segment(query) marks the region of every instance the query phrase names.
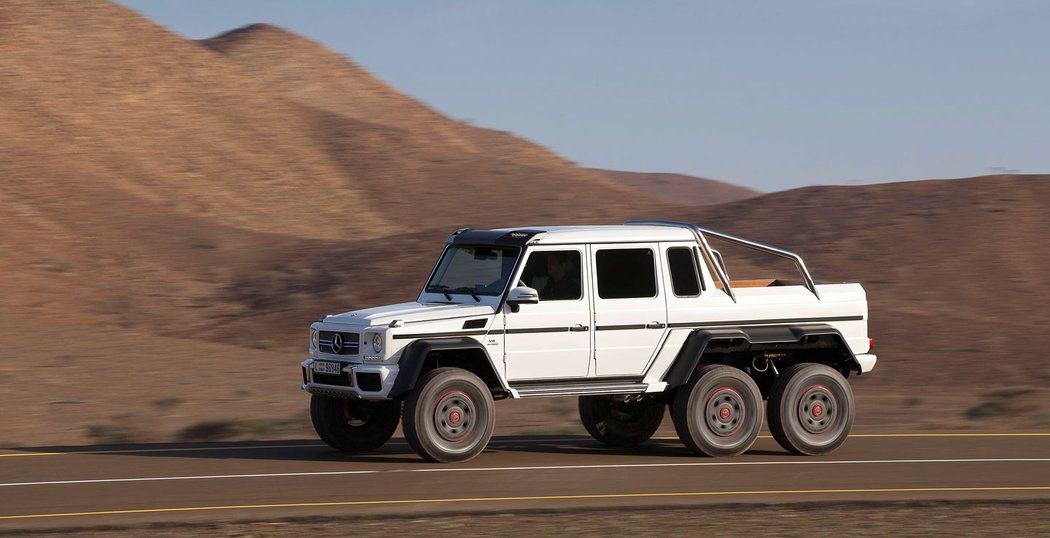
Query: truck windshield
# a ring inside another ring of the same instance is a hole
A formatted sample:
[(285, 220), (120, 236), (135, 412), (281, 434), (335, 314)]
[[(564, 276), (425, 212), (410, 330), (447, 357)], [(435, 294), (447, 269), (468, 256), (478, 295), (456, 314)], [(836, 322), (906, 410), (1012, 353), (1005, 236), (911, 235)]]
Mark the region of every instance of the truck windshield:
[(425, 287), (425, 291), (431, 293), (441, 293), (448, 297), (452, 294), (464, 294), (475, 297), (480, 295), (489, 296), (497, 296), (502, 294), (518, 260), (521, 249), (514, 247), (464, 246), (450, 246), (445, 252), (432, 277)]

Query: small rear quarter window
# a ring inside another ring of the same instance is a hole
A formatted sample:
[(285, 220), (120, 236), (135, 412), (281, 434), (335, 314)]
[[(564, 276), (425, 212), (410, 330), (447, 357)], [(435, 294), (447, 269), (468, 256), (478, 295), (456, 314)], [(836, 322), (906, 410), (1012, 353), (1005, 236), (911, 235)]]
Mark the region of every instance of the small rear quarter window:
[(695, 256), (691, 248), (683, 247), (675, 247), (667, 249), (667, 259), (674, 295), (681, 297), (694, 297), (700, 295), (700, 283)]

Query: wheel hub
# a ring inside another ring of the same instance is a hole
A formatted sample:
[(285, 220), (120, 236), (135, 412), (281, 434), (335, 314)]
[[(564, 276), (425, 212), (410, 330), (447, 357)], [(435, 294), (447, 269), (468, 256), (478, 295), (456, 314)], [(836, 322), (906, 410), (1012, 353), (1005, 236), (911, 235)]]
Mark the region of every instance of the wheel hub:
[(823, 434), (831, 427), (834, 422), (837, 405), (834, 395), (829, 389), (823, 386), (816, 385), (806, 389), (800, 397), (797, 408), (798, 419), (803, 428), (811, 434)]
[(736, 434), (742, 424), (741, 420), (745, 412), (743, 408), (743, 400), (738, 392), (727, 387), (723, 387), (715, 390), (709, 395), (705, 404), (705, 421), (710, 431), (721, 437), (729, 437)]
[(447, 441), (455, 443), (463, 441), (471, 432), (474, 426), (475, 404), (467, 394), (459, 391), (454, 391), (445, 394), (437, 401), (434, 411), (434, 421), (438, 434)]

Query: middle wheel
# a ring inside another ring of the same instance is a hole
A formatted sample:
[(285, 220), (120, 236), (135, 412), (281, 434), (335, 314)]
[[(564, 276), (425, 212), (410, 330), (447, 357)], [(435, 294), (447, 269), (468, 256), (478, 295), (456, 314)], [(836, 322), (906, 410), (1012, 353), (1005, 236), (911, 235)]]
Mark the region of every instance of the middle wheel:
[(490, 389), (475, 375), (460, 368), (438, 368), (429, 372), (419, 380), (416, 387), (410, 394), (405, 403), (402, 423), (406, 440), (416, 453), (427, 460), (435, 462), (455, 462), (468, 460), (480, 454), (488, 444), (494, 429), (494, 405)]
[(760, 390), (751, 377), (739, 369), (723, 365), (708, 365), (695, 372), (689, 383), (679, 388), (672, 406), (672, 416), (680, 439), (692, 450), (710, 456), (729, 456), (741, 454), (751, 447), (757, 437), (762, 424), (763, 402)]
[(665, 405), (649, 396), (642, 396), (638, 399), (625, 400), (624, 395), (583, 396), (579, 398), (579, 412), (583, 425), (593, 438), (607, 445), (617, 447), (633, 447), (645, 442), (654, 434), (661, 424), (664, 414)]

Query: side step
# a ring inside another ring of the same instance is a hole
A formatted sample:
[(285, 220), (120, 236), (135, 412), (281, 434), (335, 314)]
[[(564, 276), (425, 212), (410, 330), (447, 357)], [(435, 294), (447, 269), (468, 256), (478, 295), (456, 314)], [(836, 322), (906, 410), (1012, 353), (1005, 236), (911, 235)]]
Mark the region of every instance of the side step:
[(510, 386), (518, 392), (519, 397), (545, 397), (591, 395), (606, 394), (627, 394), (644, 393), (649, 384), (641, 383), (620, 383), (598, 383), (543, 385), (530, 385), (522, 387)]

